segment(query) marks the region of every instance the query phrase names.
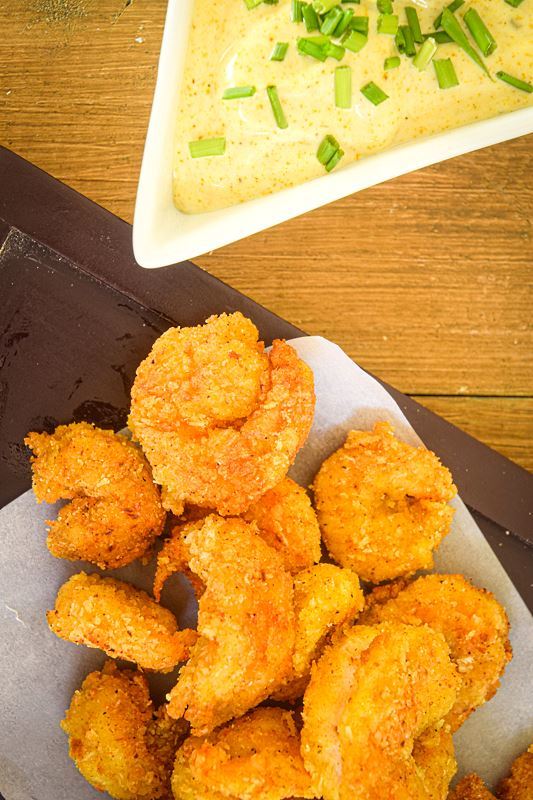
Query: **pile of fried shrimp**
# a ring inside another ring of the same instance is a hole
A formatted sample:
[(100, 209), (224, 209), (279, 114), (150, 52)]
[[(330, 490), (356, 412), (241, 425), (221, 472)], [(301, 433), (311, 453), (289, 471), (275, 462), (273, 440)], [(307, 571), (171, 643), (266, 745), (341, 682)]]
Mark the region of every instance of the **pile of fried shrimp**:
[[(138, 368), (131, 394), (130, 438), (83, 423), (63, 425), (51, 433), (29, 433), (26, 442), (32, 453), (33, 488), (38, 501), (67, 501), (49, 526), (47, 545), (53, 556), (89, 565), (60, 586), (54, 608), (46, 613), (50, 630), (66, 642), (102, 650), (108, 657), (101, 669), (90, 673), (74, 694), (62, 724), (76, 768), (92, 786), (118, 800), (272, 800), (319, 798), (326, 800), (530, 800), (533, 796), (533, 751), (521, 755), (493, 795), (477, 775), (468, 775), (449, 793), (456, 766), (452, 735), (477, 708), (490, 700), (511, 657), (507, 614), (492, 594), (461, 575), (432, 574), (433, 554), (450, 529), (456, 490), (450, 473), (433, 452), (397, 440), (390, 423), (378, 422), (372, 431), (353, 430), (320, 467), (310, 487), (301, 487), (286, 475), (309, 435), (315, 402), (312, 372), (288, 343), (277, 339), (267, 351), (253, 323), (238, 312), (212, 317), (197, 327), (168, 329)], [(198, 602), (197, 629), (181, 629), (172, 610), (161, 604), (163, 588), (178, 572), (190, 581)], [(105, 572), (139, 560), (144, 566), (153, 558), (157, 566), (151, 595)], [(178, 680), (158, 708), (149, 694), (148, 673), (175, 671)]]

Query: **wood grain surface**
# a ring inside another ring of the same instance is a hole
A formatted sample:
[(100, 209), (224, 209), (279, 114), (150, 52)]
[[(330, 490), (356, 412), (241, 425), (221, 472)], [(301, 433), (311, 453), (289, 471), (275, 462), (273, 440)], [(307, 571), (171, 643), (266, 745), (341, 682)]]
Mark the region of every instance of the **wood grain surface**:
[[(338, 342), (360, 364), (523, 465), (533, 470), (533, 252), (531, 222), (533, 205), (532, 136), (473, 153), (382, 184), (197, 259), (198, 264), (311, 333), (322, 334)], [(166, 3), (161, 0), (10, 0), (0, 4), (0, 142), (123, 218), (131, 222), (144, 138), (151, 104)]]

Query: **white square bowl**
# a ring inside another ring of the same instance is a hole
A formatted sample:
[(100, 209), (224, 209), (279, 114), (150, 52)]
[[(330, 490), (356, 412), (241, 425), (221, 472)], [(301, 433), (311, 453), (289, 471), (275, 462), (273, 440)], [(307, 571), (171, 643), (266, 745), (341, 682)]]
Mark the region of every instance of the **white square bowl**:
[(186, 260), (220, 247), (355, 192), (408, 172), (487, 146), (533, 132), (533, 106), (391, 148), (300, 185), (223, 209), (199, 214), (184, 214), (174, 206), (172, 192), (172, 169), (176, 119), (194, 0), (169, 0), (160, 56), (156, 86), (144, 152), (136, 201), (133, 230), (133, 246), (136, 259), (141, 266), (148, 268), (160, 267)]

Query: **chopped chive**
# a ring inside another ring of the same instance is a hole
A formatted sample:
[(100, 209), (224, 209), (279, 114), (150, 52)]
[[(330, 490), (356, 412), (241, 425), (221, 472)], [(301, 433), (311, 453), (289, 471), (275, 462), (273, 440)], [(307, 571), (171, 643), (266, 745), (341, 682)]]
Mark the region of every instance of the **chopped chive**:
[[(523, 0), (506, 0), (504, 1), (513, 7), (516, 8), (522, 4)], [(344, 2), (348, 0), (342, 0)]]
[(337, 165), (344, 155), (344, 152), (340, 147), (333, 155), (330, 159), (325, 166), (326, 172), (331, 172)]
[(254, 95), (256, 91), (256, 86), (241, 86), (239, 87), (232, 87), (227, 89), (223, 92), (222, 99), (226, 100), (233, 99), (245, 98), (250, 97)]
[(361, 93), (365, 96), (366, 100), (367, 99), (376, 106), (385, 101), (389, 96), (372, 81), (360, 88)]
[(338, 0), (313, 0), (313, 6), (315, 10), (318, 14), (326, 14), (334, 7), (338, 4)]
[(302, 4), (301, 0), (291, 0), (291, 22), (302, 22), (303, 18), (302, 9)]
[(504, 71), (499, 71), (495, 74), (499, 79), (516, 88), (529, 93), (533, 93), (533, 85), (530, 83), (517, 78)]
[(401, 32), (403, 39), (403, 43), (404, 49), (399, 51), (404, 53), (410, 57), (416, 55), (416, 49), (414, 40), (413, 35), (411, 29), (408, 25), (403, 25), (399, 27), (398, 32), (402, 31)]
[(336, 6), (327, 13), (324, 19), (320, 28), (321, 33), (328, 36), (333, 34), (336, 28), (340, 21), (343, 17), (344, 13), (340, 7)]
[(485, 57), (489, 56), (493, 53), (497, 46), (495, 39), (487, 28), (477, 11), (471, 6), (464, 15), (463, 18), (472, 36), (478, 47)]
[(277, 87), (272, 85), (267, 87), (267, 93), (272, 109), (276, 123), (279, 128), (284, 129), (289, 126), (282, 108), (277, 89)]
[(325, 51), (324, 43), (319, 41), (318, 37), (306, 38), (301, 37), (297, 41), (297, 49), (301, 54), (309, 56), (323, 62), (327, 59), (327, 54)]
[(350, 66), (340, 66), (335, 69), (335, 77), (334, 81), (335, 89), (335, 103), (336, 107), (346, 109), (351, 108), (352, 102), (352, 70)]
[(350, 20), (349, 28), (365, 35), (368, 36), (369, 28), (369, 16), (355, 16)]
[(339, 61), (344, 57), (345, 53), (345, 49), (343, 46), (336, 44), (332, 42), (328, 42), (324, 47), (325, 52), (327, 57), (331, 57)]
[(424, 42), (417, 53), (413, 60), (414, 66), (420, 71), (425, 70), (432, 59), (437, 49), (437, 46), (433, 38), (427, 38)]
[(406, 52), (406, 43), (403, 28), (404, 27), (400, 26), (395, 36), (395, 44), (398, 52), (402, 54)]
[(412, 32), (413, 38), (416, 43), (421, 43), (424, 41), (416, 8), (407, 6), (405, 8), (405, 12), (409, 26)]
[(377, 0), (377, 7), (378, 11), (382, 14), (393, 14), (393, 7), (392, 0)]
[(433, 38), (437, 44), (444, 44), (449, 43), (454, 41), (451, 38), (446, 32), (442, 30), (437, 30), (439, 31), (434, 31), (430, 33), (423, 34), (425, 39), (429, 38)]
[(433, 62), (440, 90), (441, 89), (445, 89), (452, 88), (459, 85), (459, 83), (453, 64), (450, 58), (445, 59), (434, 59)]
[(270, 57), (270, 61), (283, 61), (287, 53), (289, 45), (287, 42), (278, 42), (274, 47)]
[[(445, 7), (453, 13), (464, 4), (465, 0), (454, 0)], [(437, 29), (441, 26), (442, 16), (442, 11), (434, 21), (434, 28)]]
[(195, 158), (213, 156), (220, 156), (225, 153), (226, 141), (225, 137), (218, 137), (216, 138), (206, 139), (191, 141), (188, 144), (191, 157)]
[(366, 44), (368, 40), (368, 37), (356, 30), (352, 30), (342, 38), (342, 43), (344, 47), (352, 52), (356, 53), (363, 49)]
[(442, 17), (441, 24), (444, 29), (454, 41), (457, 44), (482, 68), (489, 78), (491, 77), (489, 72), (484, 62), (470, 43), (459, 22), (452, 12), (446, 8), (442, 13)]
[(305, 22), (306, 30), (309, 32), (319, 29), (319, 20), (316, 12), (313, 6), (310, 4), (305, 3), (302, 7), (303, 22)]
[(386, 71), (400, 67), (401, 60), (399, 56), (392, 56), (385, 59), (384, 64), (384, 68)]
[(394, 14), (383, 14), (378, 17), (377, 25), (377, 29), (378, 33), (383, 34), (396, 35), (398, 28), (398, 16)]
[(339, 150), (340, 146), (337, 140), (331, 135), (326, 135), (319, 145), (316, 155), (317, 158), (320, 163), (325, 166), (330, 160), (335, 153)]
[(336, 37), (340, 37), (348, 28), (352, 19), (353, 15), (353, 9), (348, 9), (343, 12), (343, 16), (336, 27), (333, 35)]

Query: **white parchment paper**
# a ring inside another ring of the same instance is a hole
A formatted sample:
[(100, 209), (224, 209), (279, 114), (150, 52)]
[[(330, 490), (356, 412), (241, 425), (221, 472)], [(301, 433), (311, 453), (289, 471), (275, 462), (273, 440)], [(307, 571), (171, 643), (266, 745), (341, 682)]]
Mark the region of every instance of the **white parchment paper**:
[[(44, 611), (53, 607), (58, 588), (70, 575), (80, 570), (97, 571), (92, 566), (52, 558), (45, 545), (46, 533), (45, 520), (54, 517), (55, 508), (37, 504), (30, 491), (0, 511), (0, 789), (6, 800), (97, 800), (103, 796), (84, 781), (68, 757), (67, 738), (58, 725), (74, 691), (87, 673), (103, 664), (103, 653), (61, 641), (48, 630)], [(440, 572), (460, 572), (493, 592), (505, 607), (511, 620), (514, 657), (507, 669), (496, 697), (475, 712), (455, 736), (459, 775), (475, 770), (491, 785), (506, 773), (512, 760), (533, 741), (533, 710), (531, 700), (533, 680), (533, 626), (530, 614), (463, 503), (457, 499), (453, 528), (437, 553), (436, 566)], [(398, 436), (414, 445), (420, 441), (393, 399), (336, 346), (320, 337), (305, 337), (291, 342), (314, 372), (317, 398), (316, 414), (312, 431), (290, 474), (304, 486), (309, 484), (324, 458), (343, 443), (348, 429), (372, 427), (375, 421), (386, 419), (393, 423)], [(161, 601), (175, 613), (182, 627), (194, 623), (197, 607), (185, 581), (178, 578), (168, 582)], [(108, 573), (150, 590), (154, 565), (144, 568), (134, 565)], [(177, 676), (150, 676), (154, 697), (161, 699)]]

